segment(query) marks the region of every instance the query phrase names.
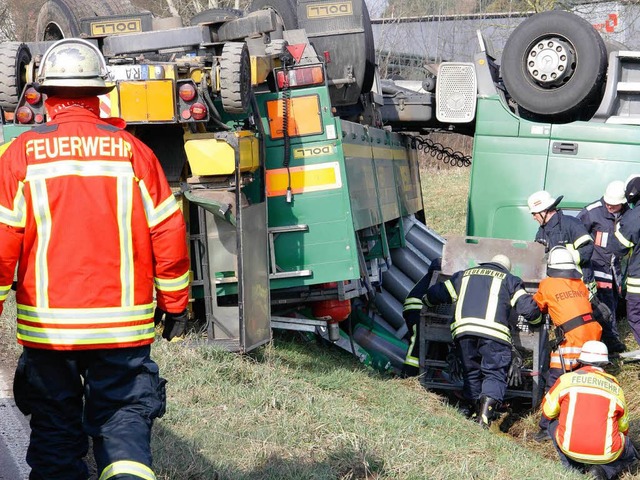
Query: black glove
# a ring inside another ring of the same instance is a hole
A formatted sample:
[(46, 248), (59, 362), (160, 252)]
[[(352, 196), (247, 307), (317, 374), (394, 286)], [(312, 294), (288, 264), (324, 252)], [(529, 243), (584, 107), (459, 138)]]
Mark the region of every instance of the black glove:
[(518, 387), (522, 385), (522, 367), (524, 362), (522, 356), (518, 350), (512, 345), (511, 349), (512, 351), (512, 358), (510, 366), (508, 371), (507, 380), (508, 385), (514, 387)]
[(594, 298), (591, 303), (592, 305), (592, 311), (594, 319), (601, 325), (606, 324), (611, 322), (612, 317), (612, 313), (609, 307), (605, 303), (598, 300), (599, 299)]
[(165, 312), (159, 308), (156, 307), (155, 311), (154, 312), (154, 326), (158, 326), (162, 321), (165, 314)]
[(162, 337), (171, 342), (174, 338), (185, 335), (188, 319), (188, 315), (185, 309), (182, 313), (166, 313)]
[(454, 344), (450, 344), (449, 351), (446, 357), (446, 361), (448, 365), (448, 370), (450, 377), (451, 381), (455, 383), (462, 381), (463, 370), (457, 346)]

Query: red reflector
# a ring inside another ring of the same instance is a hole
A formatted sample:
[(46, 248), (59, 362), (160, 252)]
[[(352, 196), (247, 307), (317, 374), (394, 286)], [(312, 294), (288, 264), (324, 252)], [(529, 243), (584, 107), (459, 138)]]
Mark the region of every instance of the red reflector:
[(15, 116), (18, 122), (22, 124), (26, 124), (30, 123), (33, 119), (33, 114), (32, 110), (28, 107), (27, 106), (23, 106), (17, 109)]
[(182, 119), (187, 120), (191, 118), (191, 113), (189, 109), (184, 109), (186, 110), (181, 111), (180, 116), (181, 114)]
[(42, 114), (36, 114), (35, 117), (35, 123), (43, 123), (44, 119), (44, 115)]
[(41, 98), (41, 94), (36, 90), (32, 87), (30, 87), (26, 90), (25, 95), (25, 101), (31, 105), (34, 105), (40, 102)]
[(185, 83), (180, 86), (179, 91), (179, 95), (182, 100), (186, 102), (192, 101), (196, 96), (196, 89), (191, 83)]
[(207, 109), (205, 105), (201, 103), (197, 102), (192, 105), (191, 105), (189, 109), (192, 116), (195, 120), (201, 120), (207, 117)]
[(324, 83), (324, 72), (321, 66), (316, 65), (310, 67), (298, 68), (286, 71), (278, 71), (276, 77), (278, 86), (280, 89), (290, 87), (299, 87), (315, 85), (319, 85)]
[(330, 52), (328, 51), (324, 51), (323, 54), (325, 61), (326, 65), (327, 64), (331, 63), (331, 59)]

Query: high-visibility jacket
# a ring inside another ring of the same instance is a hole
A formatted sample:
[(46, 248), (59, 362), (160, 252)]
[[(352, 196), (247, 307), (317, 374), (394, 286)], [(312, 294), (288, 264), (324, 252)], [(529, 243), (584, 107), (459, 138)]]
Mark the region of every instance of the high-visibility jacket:
[(628, 208), (625, 204), (619, 213), (614, 214), (608, 211), (605, 205), (603, 198), (587, 206), (580, 211), (577, 217), (583, 224), (592, 238), (594, 243), (594, 249), (591, 261), (594, 275), (598, 288), (613, 288), (614, 283), (620, 287), (621, 272), (620, 261), (618, 256), (614, 255), (611, 247), (615, 230), (615, 223)]
[[(189, 263), (184, 219), (160, 165), (152, 151), (131, 134), (97, 117), (97, 97), (58, 104), (51, 122), (22, 134), (10, 144), (0, 159), (0, 306), (7, 297), (17, 264), (17, 336), (20, 344), (40, 349), (71, 350), (143, 346), (154, 340), (154, 285), (161, 310), (175, 313), (183, 311), (188, 303)], [(77, 103), (95, 107), (93, 112)]]
[(606, 373), (602, 369), (591, 366), (586, 366), (560, 376), (556, 382), (545, 396), (542, 407), (543, 414), (550, 419), (558, 418), (558, 425), (555, 436), (558, 446), (568, 457), (582, 463), (609, 463), (617, 459), (623, 451), (629, 424), (624, 393), (615, 377)]
[(511, 344), (511, 334), (509, 320), (512, 307), (531, 324), (541, 323), (540, 311), (530, 295), (525, 291), (523, 282), (520, 278), (510, 273), (501, 265), (494, 263), (483, 263), (476, 267), (454, 273), (450, 279), (436, 284), (429, 288), (423, 300), (427, 306), (448, 303), (456, 303), (454, 318), (451, 328), (453, 339), (468, 335), (487, 338), (506, 344)]
[(616, 254), (623, 256), (630, 251), (631, 255), (628, 261), (626, 283), (626, 287), (627, 293), (636, 294), (640, 294), (640, 205), (625, 212), (620, 219), (616, 226), (615, 237), (616, 241), (613, 247)]
[(535, 241), (545, 246), (545, 251), (548, 252), (555, 246), (563, 246), (571, 251), (583, 277), (583, 281), (588, 284), (593, 281), (593, 272), (591, 263), (591, 259), (593, 252), (593, 242), (591, 237), (580, 220), (570, 216), (564, 215), (561, 210), (557, 210), (551, 219), (544, 225), (540, 226), (536, 234)]
[(542, 312), (549, 314), (554, 325), (562, 330), (564, 337), (557, 350), (551, 353), (550, 368), (563, 368), (560, 358), (562, 354), (566, 370), (571, 370), (577, 367), (577, 359), (585, 342), (589, 340), (600, 340), (602, 332), (602, 327), (592, 316), (592, 309), (587, 288), (580, 279), (569, 278), (547, 277), (540, 282), (538, 290), (533, 297)]

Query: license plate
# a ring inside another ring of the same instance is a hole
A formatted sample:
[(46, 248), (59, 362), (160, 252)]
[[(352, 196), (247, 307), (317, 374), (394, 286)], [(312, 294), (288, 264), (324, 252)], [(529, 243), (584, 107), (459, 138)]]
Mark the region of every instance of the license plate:
[(126, 81), (145, 80), (149, 79), (149, 69), (147, 65), (118, 65), (116, 66), (109, 66), (109, 76), (112, 81)]

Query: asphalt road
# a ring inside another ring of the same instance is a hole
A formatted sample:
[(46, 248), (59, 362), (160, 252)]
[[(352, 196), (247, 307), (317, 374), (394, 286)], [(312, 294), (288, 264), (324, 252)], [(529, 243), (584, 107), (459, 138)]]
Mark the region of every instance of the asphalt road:
[(17, 480), (28, 479), (30, 469), (25, 462), (25, 458), (29, 437), (29, 428), (27, 420), (17, 408), (12, 397), (12, 383), (13, 373), (0, 364), (0, 480)]

